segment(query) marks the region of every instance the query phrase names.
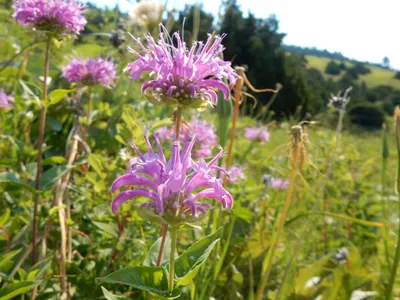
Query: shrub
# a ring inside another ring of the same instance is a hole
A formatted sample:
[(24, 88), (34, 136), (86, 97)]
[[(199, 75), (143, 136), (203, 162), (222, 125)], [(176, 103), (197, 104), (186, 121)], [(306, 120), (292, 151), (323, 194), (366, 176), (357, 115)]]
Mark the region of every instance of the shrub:
[(367, 67), (362, 63), (356, 63), (353, 68), (354, 68), (354, 69), (358, 74), (363, 75), (367, 74), (371, 72), (369, 68)]
[(397, 73), (396, 71), (394, 78), (400, 80), (400, 71), (398, 71)]
[(379, 129), (384, 122), (385, 115), (381, 108), (376, 105), (370, 103), (361, 103), (354, 106), (349, 110), (349, 115), (351, 122), (357, 124), (365, 126), (373, 127)]
[(335, 61), (331, 60), (327, 65), (325, 71), (325, 73), (332, 75), (339, 75), (341, 71), (340, 65), (338, 65)]

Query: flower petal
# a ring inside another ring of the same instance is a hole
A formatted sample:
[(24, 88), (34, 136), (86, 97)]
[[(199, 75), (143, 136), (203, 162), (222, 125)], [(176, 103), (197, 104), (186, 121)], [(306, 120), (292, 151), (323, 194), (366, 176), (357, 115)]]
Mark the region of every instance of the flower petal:
[(115, 215), (116, 214), (118, 213), (118, 209), (121, 204), (127, 201), (139, 196), (143, 196), (155, 201), (157, 196), (156, 193), (144, 188), (135, 188), (137, 189), (125, 191), (118, 194), (114, 199), (111, 206), (112, 207), (112, 211)]

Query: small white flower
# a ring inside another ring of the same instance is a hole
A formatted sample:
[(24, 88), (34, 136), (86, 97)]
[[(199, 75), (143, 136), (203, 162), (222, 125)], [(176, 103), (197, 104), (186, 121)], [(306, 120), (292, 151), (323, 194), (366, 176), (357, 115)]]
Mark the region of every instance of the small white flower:
[(368, 298), (369, 296), (373, 296), (378, 294), (379, 293), (372, 291), (368, 291), (357, 290), (353, 291), (351, 295), (350, 300), (360, 300)]
[(304, 287), (306, 288), (310, 288), (317, 285), (320, 281), (321, 277), (317, 276), (315, 276), (311, 278), (305, 283)]
[[(51, 83), (52, 79), (52, 78), (48, 76), (46, 82), (47, 86), (48, 85)], [(43, 76), (39, 76), (39, 80), (43, 82), (44, 81), (44, 77)]]
[(138, 3), (135, 6), (129, 13), (129, 16), (133, 24), (137, 24), (141, 26), (147, 26), (157, 24), (160, 22), (160, 18), (163, 10), (163, 8), (161, 4), (154, 0), (143, 0)]

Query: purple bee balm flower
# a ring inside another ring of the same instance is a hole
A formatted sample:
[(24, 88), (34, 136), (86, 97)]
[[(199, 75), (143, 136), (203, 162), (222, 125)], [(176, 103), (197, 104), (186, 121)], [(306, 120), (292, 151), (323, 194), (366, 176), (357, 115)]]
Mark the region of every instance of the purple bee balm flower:
[(234, 165), (229, 168), (227, 172), (228, 176), (228, 182), (232, 184), (241, 182), (242, 181), (246, 179), (246, 177), (244, 173), (244, 168), (240, 166), (236, 166)]
[(13, 16), (19, 24), (28, 26), (31, 25), (38, 30), (50, 31), (57, 34), (68, 33), (77, 34), (83, 29), (87, 22), (83, 15), (86, 12), (83, 5), (73, 0), (69, 1), (65, 0), (17, 0), (13, 7), (14, 11)]
[(128, 186), (134, 188), (120, 192), (114, 199), (112, 203), (112, 212), (117, 215), (119, 206), (126, 201), (140, 196), (149, 199), (140, 205), (140, 209), (145, 209), (149, 215), (157, 215), (161, 218), (163, 223), (183, 223), (195, 219), (201, 214), (205, 214), (210, 205), (201, 199), (217, 199), (225, 210), (232, 208), (233, 202), (231, 194), (223, 188), (221, 180), (214, 175), (216, 169), (221, 169), (215, 164), (225, 154), (222, 150), (208, 163), (201, 159), (197, 162), (192, 161), (191, 154), (195, 142), (195, 138), (185, 144), (181, 150), (178, 141), (173, 143), (171, 156), (168, 161), (165, 157), (157, 135), (153, 136), (159, 152), (155, 153), (146, 134), (145, 139), (149, 152), (143, 155), (133, 143), (132, 147), (136, 150), (138, 157), (132, 159), (127, 174), (120, 176), (112, 185), (111, 190), (114, 194), (121, 186)]
[(270, 135), (268, 129), (266, 128), (256, 126), (252, 126), (252, 127), (245, 128), (245, 136), (248, 140), (252, 141), (257, 140), (264, 142), (266, 142), (270, 140)]
[(72, 58), (69, 63), (62, 68), (63, 72), (63, 76), (71, 83), (75, 83), (85, 85), (94, 85), (98, 84), (105, 85), (112, 85), (116, 76), (116, 67), (111, 59), (110, 60), (99, 57), (98, 58), (92, 59)]
[(222, 79), (228, 79), (230, 84), (234, 84), (238, 76), (232, 68), (230, 63), (220, 58), (224, 48), (221, 43), (225, 35), (220, 36), (210, 35), (205, 44), (197, 42), (189, 50), (186, 45), (177, 32), (170, 36), (165, 28), (160, 24), (160, 39), (156, 42), (151, 35), (146, 36), (147, 48), (143, 45), (139, 39), (135, 39), (140, 48), (139, 52), (131, 48), (127, 48), (137, 57), (136, 61), (128, 64), (124, 71), (129, 72), (131, 80), (138, 80), (142, 73), (148, 71), (153, 79), (145, 82), (142, 87), (142, 92), (149, 97), (147, 98), (152, 102), (157, 104), (162, 103), (172, 103), (184, 106), (201, 107), (207, 105), (215, 105), (217, 102), (217, 95), (216, 90), (220, 90), (227, 100), (231, 94), (228, 86)]
[(0, 108), (11, 109), (13, 108), (13, 105), (9, 102), (15, 102), (15, 100), (11, 93), (10, 95), (8, 95), (5, 93), (3, 89), (0, 89)]
[[(195, 157), (200, 158), (206, 158), (211, 156), (212, 152), (210, 148), (217, 144), (217, 138), (216, 134), (215, 129), (212, 124), (204, 120), (199, 120), (195, 119), (188, 122), (187, 126), (182, 126), (180, 137), (183, 141), (187, 141), (191, 140), (196, 135), (196, 140), (194, 146), (193, 152)], [(162, 127), (156, 130), (161, 139), (166, 140), (172, 140), (175, 134), (174, 128)]]
[(273, 189), (286, 190), (288, 188), (289, 184), (289, 180), (286, 179), (286, 180), (279, 178), (272, 178), (271, 188)]

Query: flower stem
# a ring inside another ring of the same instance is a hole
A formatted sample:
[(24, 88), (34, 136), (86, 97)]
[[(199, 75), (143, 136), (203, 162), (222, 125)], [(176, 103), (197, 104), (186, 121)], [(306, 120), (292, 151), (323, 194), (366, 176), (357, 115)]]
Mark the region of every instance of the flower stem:
[[(160, 233), (161, 239), (161, 243), (156, 265), (160, 267), (161, 263), (164, 247), (165, 245), (166, 236), (168, 231), (168, 226), (167, 224), (163, 224), (161, 230), (161, 235)], [(175, 133), (176, 141), (179, 141), (181, 128), (182, 116), (182, 107), (177, 107), (177, 112), (175, 118)]]
[(301, 137), (295, 137), (301, 134), (301, 126), (299, 132), (295, 131), (299, 126), (293, 126), (292, 129), (295, 141), (292, 150), (290, 160), (291, 158), (291, 163), (290, 178), (289, 185), (284, 205), (283, 210), (277, 222), (277, 226), (276, 230), (273, 234), (271, 244), (266, 257), (263, 264), (263, 273), (257, 291), (255, 299), (260, 300), (263, 298), (264, 291), (267, 284), (272, 267), (274, 255), (281, 236), (283, 232), (284, 227), (288, 212), (292, 202), (292, 196), (294, 191), (295, 183), (297, 177), (299, 173), (298, 166), (301, 162), (301, 157), (299, 160), (300, 145), (301, 141)]
[(88, 89), (88, 98), (87, 102), (88, 106), (87, 115), (87, 127), (89, 127), (90, 123), (90, 118), (91, 114), (92, 104), (91, 91), (89, 86)]
[[(39, 190), (40, 186), (40, 182), (42, 163), (42, 156), (44, 137), (45, 125), (47, 108), (46, 104), (42, 103), (41, 106), (40, 122), (39, 129), (39, 140), (38, 144), (37, 165), (36, 182), (35, 189)], [(37, 253), (36, 244), (38, 228), (38, 216), (39, 192), (34, 197), (33, 217), (32, 232), (32, 264), (34, 265), (37, 261)], [(51, 41), (51, 37), (48, 37), (47, 42), (45, 56), (43, 83), (42, 92), (42, 100), (47, 100), (47, 80), (49, 68), (49, 58)]]
[(175, 256), (177, 240), (177, 236), (178, 228), (175, 226), (171, 226), (171, 246), (170, 259), (169, 276), (168, 285), (169, 291), (173, 291), (174, 287), (175, 266)]
[(175, 136), (177, 141), (179, 141), (180, 137), (181, 126), (182, 120), (182, 107), (178, 107), (177, 110), (175, 124)]
[[(393, 262), (392, 269), (388, 285), (385, 294), (385, 299), (390, 300), (392, 295), (393, 287), (395, 282), (397, 270), (400, 259), (400, 222), (399, 224), (397, 238), (397, 243), (394, 260)], [(396, 128), (397, 138), (398, 158), (398, 162), (397, 185), (397, 191), (399, 199), (398, 204), (399, 205), (398, 209), (400, 215), (400, 192), (399, 194), (400, 186), (400, 108), (396, 106), (395, 115)]]

